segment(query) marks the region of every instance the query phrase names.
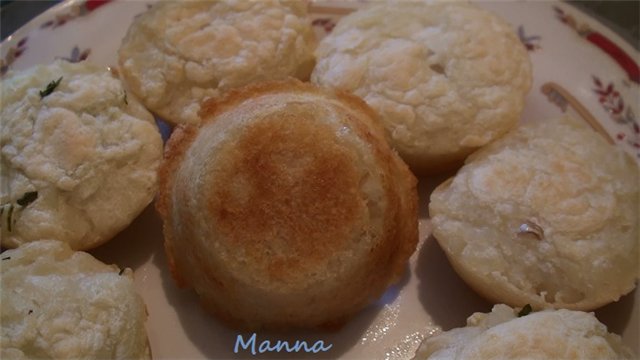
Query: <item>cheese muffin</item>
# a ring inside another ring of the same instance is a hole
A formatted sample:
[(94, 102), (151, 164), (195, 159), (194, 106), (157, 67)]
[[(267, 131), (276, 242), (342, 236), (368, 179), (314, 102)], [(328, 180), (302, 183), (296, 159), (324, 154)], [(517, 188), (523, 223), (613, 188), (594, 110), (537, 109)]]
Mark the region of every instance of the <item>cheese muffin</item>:
[(620, 149), (609, 144), (583, 122), (566, 117), (524, 124), (499, 140), (473, 154), (455, 176), (441, 185), (432, 193), (429, 207), (434, 235), (455, 269), (470, 286), (492, 301), (517, 306), (531, 305), (535, 308), (562, 308), (590, 310), (617, 300), (635, 288), (639, 270), (639, 177), (637, 164)]
[(567, 310), (547, 310), (524, 315), (526, 311), (517, 311), (508, 306), (501, 304), (494, 306), (490, 313), (476, 313), (468, 318), (466, 327), (453, 329), (424, 340), (415, 354), (414, 360), (459, 359), (472, 359), (476, 360), (487, 359), (577, 359), (589, 360), (594, 359), (604, 360), (611, 359), (632, 359), (636, 358), (631, 349), (625, 346), (618, 335), (609, 333), (606, 326), (597, 320), (593, 313)]
[(416, 180), (401, 159), (391, 150), (372, 110), (358, 98), (293, 81), (254, 84), (205, 103), (201, 112), (203, 122), (200, 127), (192, 125), (178, 127), (171, 136), (160, 174), (160, 188), (157, 206), (164, 223), (165, 246), (173, 276), (180, 287), (194, 287), (206, 308), (237, 327), (253, 329), (327, 327), (338, 326), (348, 317), (378, 297), (404, 273), (408, 259), (415, 249), (418, 237)]
[(466, 2), (393, 2), (378, 3), (361, 9), (341, 19), (331, 33), (321, 41), (316, 51), (317, 63), (311, 78), (314, 83), (349, 91), (361, 97), (380, 114), (391, 143), (413, 170), (421, 172), (437, 172), (459, 165), (468, 154), (504, 134), (518, 122), (523, 109), (525, 96), (530, 88), (532, 80), (531, 64), (526, 50), (509, 24), (495, 15)]
[(89, 249), (107, 241), (124, 228), (151, 202), (157, 189), (156, 172), (162, 156), (162, 140), (152, 115), (124, 90), (120, 81), (104, 68), (85, 62), (74, 64), (62, 60), (48, 65), (39, 65), (24, 71), (7, 73), (1, 84), (0, 113), (2, 124), (0, 131), (0, 186), (1, 246), (11, 248), (35, 240), (51, 238), (66, 242), (74, 249)]
[(150, 353), (144, 324), (147, 316), (145, 306), (139, 295), (135, 291), (131, 269), (120, 270), (115, 266), (108, 266), (84, 252), (73, 252), (66, 243), (52, 240), (42, 240), (25, 244), (14, 250), (7, 250), (1, 254), (0, 298), (1, 316), (1, 347), (0, 354), (3, 359), (150, 359)]
[(120, 70), (127, 85), (142, 101), (147, 108), (174, 124), (199, 122), (198, 111), (202, 101), (229, 89), (256, 81), (283, 79), (290, 76), (307, 79), (313, 67), (314, 34), (307, 13), (305, 2), (277, 0), (245, 1), (170, 1), (160, 2), (134, 20), (118, 51)]

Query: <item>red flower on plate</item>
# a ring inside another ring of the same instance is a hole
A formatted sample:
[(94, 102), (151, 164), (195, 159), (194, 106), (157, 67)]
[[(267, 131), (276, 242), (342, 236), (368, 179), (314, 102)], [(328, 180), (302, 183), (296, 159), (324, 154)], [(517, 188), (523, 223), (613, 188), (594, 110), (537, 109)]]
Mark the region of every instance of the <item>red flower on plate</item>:
[(86, 9), (90, 12), (103, 5), (111, 1), (112, 0), (87, 0), (85, 4)]
[(598, 47), (606, 53), (624, 69), (630, 80), (636, 83), (640, 83), (640, 68), (634, 59), (615, 43), (602, 34), (592, 29), (586, 23), (580, 23), (572, 16), (557, 6), (554, 6), (554, 10), (559, 20), (573, 29), (582, 37)]
[(328, 18), (317, 18), (319, 19), (314, 19), (312, 22), (312, 26), (316, 26), (321, 27), (324, 31), (324, 32), (328, 34), (332, 31), (336, 24), (332, 19)]
[(96, 9), (112, 1), (113, 0), (87, 0), (82, 3), (76, 4), (70, 8), (67, 12), (59, 14), (53, 19), (48, 21), (41, 25), (41, 28), (49, 28), (54, 29), (61, 26), (65, 25), (67, 22), (90, 13)]
[[(625, 141), (627, 145), (635, 149), (640, 149), (640, 126), (634, 112), (631, 107), (627, 106), (619, 91), (616, 90), (614, 83), (604, 84), (600, 78), (596, 76), (592, 76), (593, 82), (595, 86), (592, 90), (598, 96), (598, 100), (601, 105), (608, 113), (610, 118), (618, 124), (628, 128), (628, 133), (618, 133), (616, 137), (617, 141)], [(640, 151), (636, 154), (640, 158)]]
[(0, 59), (0, 76), (5, 74), (9, 69), (12, 63), (23, 54), (26, 49), (26, 45), (27, 43), (28, 37), (25, 37), (19, 40), (15, 46), (9, 48), (8, 52), (3, 59)]

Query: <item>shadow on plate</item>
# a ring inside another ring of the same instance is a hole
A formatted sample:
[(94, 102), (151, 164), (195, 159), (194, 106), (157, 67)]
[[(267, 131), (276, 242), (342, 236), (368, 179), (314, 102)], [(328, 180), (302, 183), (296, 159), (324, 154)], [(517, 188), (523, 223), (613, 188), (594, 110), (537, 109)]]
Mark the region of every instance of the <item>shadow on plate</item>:
[(88, 252), (106, 264), (116, 264), (121, 268), (128, 267), (135, 270), (150, 259), (155, 251), (158, 242), (162, 243), (162, 223), (155, 211), (153, 202), (125, 229), (110, 241)]
[[(636, 298), (639, 295), (637, 289), (622, 297), (616, 302), (604, 306), (594, 311), (597, 318), (603, 323), (607, 325), (608, 331), (618, 334), (625, 332), (634, 334), (638, 334), (640, 325), (638, 319), (638, 314), (636, 314), (635, 319), (632, 319), (632, 315)], [(635, 351), (638, 352), (638, 347), (637, 336), (636, 338), (636, 346)]]
[[(429, 231), (421, 236), (428, 236), (419, 250), (416, 268), (415, 272), (419, 281), (418, 290), (419, 300), (436, 325), (440, 326), (444, 331), (457, 327), (465, 326), (467, 317), (478, 311), (490, 311), (492, 305), (474, 292), (454, 271), (441, 248)], [(449, 178), (455, 175), (455, 171), (421, 179), (418, 187), (420, 199), (420, 219), (429, 219), (428, 208), (430, 195), (435, 188)]]
[[(423, 307), (432, 318), (434, 322), (444, 330), (465, 326), (467, 317), (476, 312), (489, 312), (493, 305), (473, 291), (457, 274), (450, 264), (444, 252), (431, 234), (430, 228), (423, 245), (419, 251), (416, 272), (419, 283), (419, 299)], [(608, 331), (618, 334), (624, 334), (623, 341), (633, 349), (636, 353), (640, 353), (640, 345), (637, 340), (640, 336), (640, 311), (634, 311), (634, 304), (640, 301), (640, 293), (637, 289), (622, 297), (617, 302), (609, 304), (594, 311), (597, 318), (608, 327)], [(450, 177), (455, 176), (455, 171), (420, 179), (419, 188), (419, 217), (424, 220), (429, 218), (428, 209), (429, 197), (435, 188)]]
[[(107, 264), (117, 264), (120, 268), (127, 267), (135, 270), (148, 261), (158, 248), (158, 244), (162, 245), (163, 241), (162, 226), (162, 222), (155, 209), (155, 199), (138, 216), (130, 225), (112, 239), (104, 244), (96, 248), (89, 251), (92, 255)], [(169, 123), (159, 117), (155, 116), (155, 121), (161, 136), (164, 145), (170, 136), (173, 130), (173, 126)]]
[[(476, 312), (489, 312), (493, 305), (478, 295), (456, 274), (435, 238), (430, 236), (425, 242), (420, 252), (416, 271), (419, 282), (419, 298), (424, 308), (432, 317), (435, 323), (439, 325), (445, 330), (466, 326), (466, 318)], [(628, 333), (632, 337), (640, 332), (639, 327), (638, 314), (633, 313), (635, 301), (638, 295), (636, 290), (622, 297), (619, 301), (609, 304), (594, 311), (597, 318), (608, 327), (608, 331), (618, 334)], [(637, 340), (634, 351), (638, 351)]]
[(261, 342), (268, 339), (272, 346), (279, 340), (286, 341), (290, 344), (294, 344), (297, 340), (306, 341), (310, 348), (318, 341), (323, 341), (325, 348), (331, 343), (331, 348), (325, 352), (312, 353), (298, 352), (288, 353), (284, 352), (258, 353), (254, 356), (251, 352), (240, 347), (237, 354), (233, 351), (240, 334), (245, 344), (253, 333), (238, 331), (227, 326), (212, 315), (208, 314), (200, 305), (198, 297), (193, 290), (184, 290), (177, 288), (171, 276), (167, 263), (166, 256), (161, 245), (154, 255), (153, 260), (157, 267), (161, 269), (162, 284), (170, 305), (175, 309), (185, 334), (206, 358), (243, 359), (247, 358), (258, 359), (333, 359), (338, 358), (360, 342), (363, 335), (369, 328), (384, 305), (393, 302), (398, 295), (401, 288), (407, 283), (411, 273), (407, 270), (405, 275), (399, 283), (389, 288), (378, 301), (366, 308), (348, 321), (340, 330), (334, 331), (308, 330), (296, 330), (288, 332), (258, 331), (256, 337), (256, 353)]
[(451, 177), (453, 177), (456, 173), (455, 171), (439, 174), (433, 175), (419, 179), (418, 187), (419, 205), (419, 219), (429, 219), (428, 207), (430, 196), (434, 189), (439, 185)]
[(458, 276), (450, 265), (446, 256), (435, 239), (431, 236), (425, 240), (420, 252), (416, 270), (419, 282), (419, 299), (424, 308), (431, 316), (434, 322), (445, 330), (465, 326), (467, 318), (475, 312), (489, 312), (493, 305), (478, 295)]

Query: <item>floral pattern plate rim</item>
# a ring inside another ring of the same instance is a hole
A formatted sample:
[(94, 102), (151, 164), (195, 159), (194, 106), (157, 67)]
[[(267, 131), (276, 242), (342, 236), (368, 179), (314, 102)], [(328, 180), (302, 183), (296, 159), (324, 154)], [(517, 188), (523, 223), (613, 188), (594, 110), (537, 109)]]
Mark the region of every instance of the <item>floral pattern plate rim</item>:
[[(526, 103), (522, 121), (534, 121), (543, 117), (554, 117), (567, 113), (585, 120), (609, 141), (619, 146), (640, 162), (640, 131), (637, 118), (640, 93), (638, 82), (638, 52), (607, 28), (568, 4), (557, 2), (478, 2), (480, 6), (496, 13), (510, 22), (529, 51), (534, 69), (534, 83)], [(409, 359), (423, 338), (438, 331), (464, 325), (466, 317), (477, 311), (489, 311), (491, 306), (472, 291), (456, 276), (436, 242), (431, 238), (425, 198), (444, 177), (424, 179), (420, 182), (420, 244), (409, 265), (410, 270), (400, 284), (393, 287), (380, 299), (351, 320), (342, 330), (332, 333), (309, 331), (291, 333), (257, 333), (257, 340), (305, 340), (311, 344), (320, 339), (333, 347), (328, 353), (257, 355), (264, 358)], [(253, 358), (251, 354), (243, 350), (236, 354), (234, 350), (237, 335), (242, 334), (246, 340), (250, 335), (230, 329), (205, 313), (198, 305), (197, 297), (191, 292), (177, 289), (170, 278), (162, 246), (161, 223), (151, 205), (128, 228), (107, 244), (90, 252), (103, 261), (134, 269), (136, 286), (146, 302), (149, 313), (147, 328), (154, 358)], [(89, 60), (108, 66), (116, 65), (116, 51), (133, 17), (147, 9), (149, 1), (105, 0), (68, 0), (57, 5), (32, 20), (0, 44), (0, 72), (22, 69), (59, 58), (75, 61)], [(639, 354), (640, 292), (635, 291), (617, 302), (596, 310), (596, 314), (611, 330), (623, 335), (623, 340)], [(345, 2), (319, 0), (309, 3), (315, 32), (321, 37), (331, 30), (340, 17), (363, 5), (363, 1)]]

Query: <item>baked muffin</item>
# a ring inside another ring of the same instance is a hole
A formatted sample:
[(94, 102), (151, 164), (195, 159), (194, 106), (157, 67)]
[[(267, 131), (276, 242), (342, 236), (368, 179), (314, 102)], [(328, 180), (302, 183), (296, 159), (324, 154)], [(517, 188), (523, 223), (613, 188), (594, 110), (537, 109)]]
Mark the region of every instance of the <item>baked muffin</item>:
[(174, 124), (199, 122), (198, 111), (203, 100), (232, 88), (258, 81), (282, 79), (292, 76), (307, 80), (314, 64), (315, 37), (307, 13), (305, 2), (269, 0), (253, 1), (170, 1), (160, 2), (134, 20), (121, 44), (118, 55), (120, 70), (127, 85), (142, 101), (147, 108)]
[(418, 237), (416, 180), (402, 161), (389, 147), (374, 113), (359, 98), (291, 80), (254, 84), (205, 103), (201, 112), (202, 126), (179, 126), (171, 136), (160, 173), (160, 188), (157, 206), (164, 223), (165, 246), (173, 276), (180, 287), (194, 287), (206, 308), (239, 328), (296, 328), (336, 326), (377, 297), (403, 274), (408, 259), (415, 249)]
[(126, 93), (120, 81), (105, 68), (85, 62), (73, 64), (65, 61), (57, 61), (51, 64), (38, 66), (19, 72), (10, 72), (4, 77), (1, 85), (0, 110), (2, 125), (0, 132), (1, 161), (0, 166), (1, 245), (12, 248), (31, 241), (51, 238), (66, 242), (74, 249), (90, 249), (110, 239), (129, 224), (153, 200), (157, 187), (157, 169), (162, 157), (162, 139), (152, 116), (132, 95)]
[(621, 150), (609, 144), (583, 122), (566, 117), (526, 124), (470, 156), (455, 177), (442, 184), (432, 193), (429, 207), (434, 235), (455, 269), (470, 286), (493, 302), (519, 306), (530, 304), (535, 308), (562, 308), (589, 310), (617, 300), (634, 289), (638, 275), (639, 211), (639, 177), (637, 164)]
[(468, 154), (504, 134), (516, 124), (522, 112), (525, 96), (531, 86), (532, 72), (528, 54), (509, 24), (493, 14), (466, 2), (392, 2), (375, 3), (341, 19), (331, 33), (321, 41), (316, 51), (317, 63), (311, 78), (314, 83), (349, 91), (363, 98), (381, 117), (392, 145), (416, 172), (438, 172), (460, 164)]
[(0, 256), (2, 260), (0, 283), (1, 310), (1, 358), (6, 359), (150, 359), (150, 353), (144, 324), (147, 316), (143, 301), (135, 291), (131, 269), (120, 270), (115, 266), (108, 266), (86, 253), (72, 251), (66, 243), (52, 240), (42, 240), (23, 245), (16, 249), (3, 252)]
[(437, 359), (512, 359), (582, 359), (586, 360), (597, 359), (601, 360), (612, 359), (635, 359), (632, 350), (623, 345), (620, 336), (608, 332), (606, 326), (598, 321), (592, 313), (567, 310), (546, 310), (525, 315), (505, 305), (495, 305), (490, 313), (476, 313), (468, 318), (466, 327), (453, 329), (424, 340), (417, 351), (414, 360)]

